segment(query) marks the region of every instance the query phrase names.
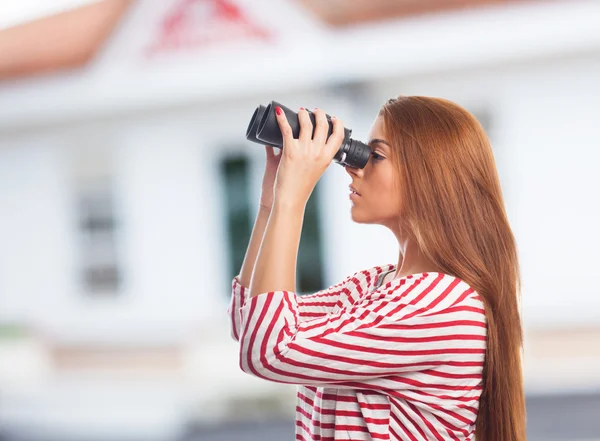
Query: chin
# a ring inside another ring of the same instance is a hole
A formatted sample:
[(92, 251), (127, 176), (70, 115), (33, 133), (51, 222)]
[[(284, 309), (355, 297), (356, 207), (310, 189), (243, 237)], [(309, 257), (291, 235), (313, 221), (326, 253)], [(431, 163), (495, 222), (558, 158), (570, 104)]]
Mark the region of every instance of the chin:
[(368, 224), (372, 223), (372, 221), (369, 217), (364, 215), (364, 213), (361, 213), (360, 210), (357, 210), (356, 207), (352, 207), (351, 210), (351, 217), (354, 222), (362, 224)]

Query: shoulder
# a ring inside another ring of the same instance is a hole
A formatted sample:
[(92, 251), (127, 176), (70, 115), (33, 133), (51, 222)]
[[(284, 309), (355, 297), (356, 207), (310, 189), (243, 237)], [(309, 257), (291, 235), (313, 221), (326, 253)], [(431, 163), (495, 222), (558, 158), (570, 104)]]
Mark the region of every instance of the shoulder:
[(478, 314), (484, 314), (484, 306), (478, 293), (467, 283), (461, 279), (448, 274), (436, 272), (414, 274), (388, 282), (377, 290), (378, 294), (386, 296), (390, 300), (409, 306), (420, 314), (451, 313), (459, 313), (464, 312)]
[(362, 287), (367, 288), (374, 285), (379, 276), (380, 275), (391, 270), (395, 268), (395, 264), (384, 263), (382, 264), (370, 267), (364, 268), (352, 274), (348, 279), (354, 279), (355, 282), (360, 283)]
[(357, 291), (362, 294), (371, 289), (375, 284), (379, 275), (392, 269), (395, 268), (395, 264), (381, 264), (379, 265), (363, 268), (351, 273), (344, 279), (338, 283), (330, 287), (329, 289), (344, 287), (352, 291)]

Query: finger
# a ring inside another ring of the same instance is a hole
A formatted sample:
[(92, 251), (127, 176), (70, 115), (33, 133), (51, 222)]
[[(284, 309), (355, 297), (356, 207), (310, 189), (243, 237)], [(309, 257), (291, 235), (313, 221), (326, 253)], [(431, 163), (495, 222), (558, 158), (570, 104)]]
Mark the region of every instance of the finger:
[(326, 150), (330, 155), (333, 158), (341, 146), (345, 136), (344, 129), (344, 125), (342, 121), (334, 116), (331, 119), (333, 125), (333, 129), (332, 133), (329, 137), (325, 146)]
[(313, 139), (314, 143), (319, 146), (320, 149), (326, 144), (327, 137), (329, 126), (326, 116), (324, 111), (316, 108), (313, 112), (315, 116), (315, 127)]
[(265, 144), (265, 149), (267, 158), (269, 159), (274, 156), (274, 150), (272, 146), (266, 145)]
[(304, 143), (308, 143), (312, 139), (313, 129), (313, 125), (307, 110), (303, 108), (300, 108), (298, 115), (300, 126), (299, 140)]
[(291, 127), (288, 121), (284, 111), (278, 106), (276, 106), (275, 112), (276, 118), (282, 135), (284, 147), (286, 145), (291, 145), (294, 139)]

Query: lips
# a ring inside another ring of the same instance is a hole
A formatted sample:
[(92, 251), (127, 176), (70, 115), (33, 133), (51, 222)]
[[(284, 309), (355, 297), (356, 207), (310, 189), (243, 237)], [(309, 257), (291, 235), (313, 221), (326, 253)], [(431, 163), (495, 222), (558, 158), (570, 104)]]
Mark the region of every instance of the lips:
[(354, 193), (355, 193), (360, 196), (360, 194), (356, 189), (356, 188), (351, 185), (350, 184), (349, 189), (350, 191)]

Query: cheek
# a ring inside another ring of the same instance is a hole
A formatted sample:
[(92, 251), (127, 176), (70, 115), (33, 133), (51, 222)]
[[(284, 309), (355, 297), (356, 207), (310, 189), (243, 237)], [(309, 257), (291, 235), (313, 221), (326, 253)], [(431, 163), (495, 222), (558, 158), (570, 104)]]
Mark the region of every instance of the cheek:
[(387, 174), (381, 178), (379, 183), (379, 187), (380, 187), (382, 192), (384, 192), (388, 194), (396, 193), (396, 189), (395, 184), (393, 178), (391, 174)]
[(393, 179), (393, 176), (390, 169), (387, 169), (382, 166), (380, 169), (376, 170), (369, 176), (369, 197), (367, 203), (362, 205), (369, 216), (379, 220), (391, 218), (398, 216), (401, 206), (401, 202), (399, 199), (399, 192)]
[(364, 223), (384, 223), (394, 218), (398, 217), (401, 207), (401, 202), (399, 196), (399, 191), (394, 180), (391, 165), (382, 163), (377, 165), (368, 171), (365, 175), (362, 182), (364, 186), (365, 192), (363, 199), (352, 205), (352, 217), (355, 222)]
[(376, 196), (375, 201), (381, 205), (385, 205), (389, 208), (396, 208), (398, 204), (398, 191), (390, 169), (384, 169), (375, 177), (373, 189)]
[(380, 215), (387, 215), (391, 216), (395, 214), (399, 213), (400, 207), (400, 203), (397, 189), (393, 185), (385, 183), (387, 184), (379, 186), (378, 190), (375, 197), (372, 202), (375, 204), (376, 210)]

